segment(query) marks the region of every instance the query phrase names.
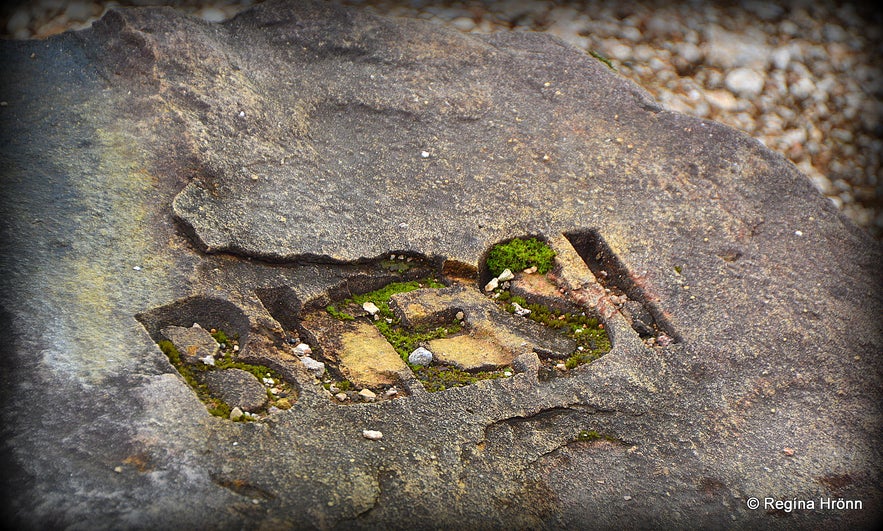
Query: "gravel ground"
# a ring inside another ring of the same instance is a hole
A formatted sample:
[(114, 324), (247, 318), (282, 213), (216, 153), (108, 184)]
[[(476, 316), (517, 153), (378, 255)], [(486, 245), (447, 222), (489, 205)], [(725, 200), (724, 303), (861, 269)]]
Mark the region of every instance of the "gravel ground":
[[(699, 117), (716, 120), (745, 131), (791, 160), (837, 207), (879, 239), (883, 239), (883, 48), (883, 11), (868, 4), (816, 0), (719, 2), (621, 1), (560, 1), (516, 0), (498, 1), (378, 0), (370, 1), (338, 0), (342, 3), (364, 6), (379, 13), (428, 19), (467, 32), (487, 33), (504, 30), (549, 32), (599, 58), (624, 76), (637, 82), (668, 108)], [(41, 0), (0, 7), (0, 37), (20, 39), (41, 38), (67, 30), (87, 27), (111, 6), (167, 4), (210, 21), (221, 21), (258, 2), (246, 0), (199, 0), (163, 3), (146, 0), (93, 1)]]

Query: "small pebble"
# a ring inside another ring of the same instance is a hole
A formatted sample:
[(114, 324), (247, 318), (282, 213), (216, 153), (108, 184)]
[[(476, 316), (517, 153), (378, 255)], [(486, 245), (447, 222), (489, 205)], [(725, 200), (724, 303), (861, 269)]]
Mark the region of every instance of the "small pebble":
[(374, 401), (376, 398), (376, 394), (369, 389), (362, 389), (358, 394), (363, 400), (368, 401)]
[(362, 433), (363, 437), (370, 440), (380, 440), (383, 436), (382, 432), (374, 430), (363, 430)]
[(430, 155), (430, 153), (426, 151), (422, 151), (421, 153), (421, 157), (424, 158), (428, 158)]

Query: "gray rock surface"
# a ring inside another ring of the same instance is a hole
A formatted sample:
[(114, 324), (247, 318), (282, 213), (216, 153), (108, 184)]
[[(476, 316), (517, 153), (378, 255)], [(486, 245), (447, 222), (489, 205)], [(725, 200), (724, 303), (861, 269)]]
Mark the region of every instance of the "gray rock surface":
[(231, 368), (222, 370), (205, 372), (202, 378), (206, 385), (213, 395), (218, 397), (231, 407), (239, 407), (242, 411), (255, 412), (266, 406), (268, 399), (266, 389), (254, 375), (241, 369)]
[(167, 339), (173, 343), (180, 354), (182, 359), (185, 363), (194, 364), (204, 363), (200, 359), (213, 358), (219, 351), (219, 345), (207, 330), (204, 329), (196, 323), (191, 327), (170, 326), (163, 329), (162, 333)]
[[(4, 520), (18, 528), (302, 528), (454, 527), (467, 522), (483, 528), (682, 527), (869, 527), (881, 518), (881, 332), (880, 246), (841, 215), (784, 159), (733, 128), (665, 111), (602, 63), (549, 37), (522, 33), (468, 36), (421, 22), (381, 18), (324, 4), (269, 2), (217, 26), (158, 8), (112, 11), (89, 30), (31, 42), (2, 42), (2, 140), (0, 321), (9, 334), (1, 361)], [(600, 238), (615, 256), (625, 285), (680, 338), (667, 347), (647, 348), (629, 327), (610, 326), (614, 348), (599, 361), (544, 382), (529, 371), (452, 390), (372, 403), (338, 404), (304, 372), (284, 343), (306, 304), (320, 305), (344, 288), (391, 273), (380, 259), (391, 254), (424, 255), (446, 271), (478, 270), (474, 287), (481, 289), (483, 253), (501, 239), (532, 234), (553, 238), (569, 233), (586, 259)], [(240, 335), (241, 356), (264, 360), (300, 390), (291, 407), (257, 422), (237, 423), (211, 416), (156, 346), (162, 328), (197, 322)], [(788, 513), (748, 507), (751, 497), (785, 500), (860, 499), (862, 510), (801, 509)], [(380, 442), (360, 436), (365, 429), (384, 433)]]

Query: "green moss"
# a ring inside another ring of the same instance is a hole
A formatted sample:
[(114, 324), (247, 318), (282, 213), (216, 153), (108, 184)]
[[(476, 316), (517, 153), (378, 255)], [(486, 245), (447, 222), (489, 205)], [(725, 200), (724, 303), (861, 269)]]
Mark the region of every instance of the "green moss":
[(611, 61), (606, 57), (598, 52), (594, 50), (589, 50), (589, 54), (593, 57), (605, 64), (609, 68), (614, 71), (616, 70)]
[(529, 303), (523, 298), (504, 290), (500, 292), (496, 300), (501, 303), (506, 311), (514, 314), (516, 304), (531, 311), (526, 317), (534, 321), (561, 332), (574, 340), (577, 345), (577, 349), (565, 362), (566, 368), (571, 369), (599, 358), (611, 349), (611, 344), (607, 332), (596, 318), (579, 313), (560, 312), (539, 304)]
[(395, 349), (403, 360), (407, 361), (408, 356), (423, 343), (436, 339), (448, 337), (461, 331), (461, 326), (457, 324), (451, 324), (430, 329), (418, 330), (411, 330), (404, 327), (395, 319), (392, 324), (382, 320), (374, 323), (378, 330)]
[(391, 283), (377, 290), (363, 294), (353, 296), (344, 303), (350, 301), (360, 306), (366, 302), (373, 302), (380, 310), (381, 317), (389, 318), (393, 318), (393, 313), (389, 307), (389, 302), (392, 296), (398, 293), (402, 293), (412, 291), (423, 288), (441, 288), (445, 286), (437, 280), (432, 278), (428, 278), (417, 281), (399, 282)]
[(225, 345), (230, 342), (228, 337), (222, 330), (217, 330), (211, 333), (212, 337), (214, 338), (216, 342), (222, 345)]
[(220, 417), (229, 419), (232, 410), (229, 405), (222, 401), (218, 399), (211, 399), (207, 405), (208, 410), (210, 414)]
[(602, 438), (602, 437), (597, 431), (593, 430), (582, 430), (577, 434), (577, 439), (583, 441), (589, 441), (598, 440)]
[(552, 269), (555, 252), (545, 243), (535, 238), (527, 239), (514, 239), (508, 242), (496, 245), (489, 251), (486, 263), (489, 271), (494, 277), (498, 276), (506, 269), (516, 272), (535, 266), (537, 267), (537, 272), (543, 274)]
[[(200, 381), (196, 374), (204, 372), (234, 368), (241, 369), (254, 375), (260, 381), (266, 377), (270, 377), (280, 382), (279, 386), (290, 395), (294, 395), (294, 391), (277, 372), (265, 366), (242, 363), (233, 359), (233, 346), (239, 342), (236, 335), (232, 339), (220, 330), (211, 334), (219, 343), (224, 345), (215, 361), (215, 366), (203, 365), (190, 365), (182, 362), (180, 353), (171, 341), (164, 340), (158, 342), (158, 346), (166, 355), (171, 363), (197, 395), (199, 399), (205, 403), (209, 412), (213, 415), (229, 419), (231, 409), (229, 405), (212, 395), (207, 386)], [(274, 405), (278, 398), (267, 389), (270, 405)]]
[(171, 341), (166, 340), (158, 341), (158, 345), (162, 351), (169, 359), (173, 366), (177, 367), (182, 364), (180, 354), (177, 349)]
[(333, 317), (340, 320), (346, 321), (350, 321), (355, 319), (355, 317), (345, 312), (338, 310), (336, 306), (332, 304), (326, 307), (326, 311)]
[(505, 376), (504, 371), (510, 369), (503, 369), (495, 371), (486, 371), (471, 373), (453, 367), (445, 366), (437, 366), (433, 365), (428, 367), (412, 367), (415, 374), (424, 386), (427, 391), (432, 392), (443, 391), (450, 388), (463, 386), (475, 383), (480, 380), (501, 378)]
[(381, 260), (380, 265), (389, 271), (403, 273), (401, 272), (406, 272), (413, 267), (412, 263), (407, 261), (401, 260)]
[(372, 321), (379, 331), (395, 349), (403, 359), (407, 360), (408, 355), (423, 342), (448, 336), (460, 331), (461, 327), (454, 323), (428, 330), (411, 330), (402, 326), (390, 307), (389, 303), (393, 295), (423, 288), (433, 288), (438, 289), (446, 286), (435, 278), (426, 278), (418, 281), (398, 282), (391, 283), (377, 290), (355, 296), (325, 308), (327, 312), (334, 317), (343, 320), (353, 320), (355, 317), (337, 308), (360, 307), (366, 302), (371, 302), (378, 307), (380, 318)]

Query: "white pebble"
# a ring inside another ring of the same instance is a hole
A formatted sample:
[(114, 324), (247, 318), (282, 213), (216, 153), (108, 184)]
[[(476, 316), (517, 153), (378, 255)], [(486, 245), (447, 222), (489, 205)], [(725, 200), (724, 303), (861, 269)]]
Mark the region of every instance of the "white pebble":
[(497, 278), (498, 282), (503, 282), (508, 281), (514, 279), (514, 275), (510, 269), (505, 269)]
[(370, 390), (368, 389), (362, 389), (358, 394), (363, 400), (368, 401), (374, 401), (376, 398), (376, 394)]
[(133, 270), (137, 271), (141, 271), (142, 268), (139, 266), (135, 266), (134, 265)]
[(499, 284), (499, 282), (497, 278), (493, 278), (486, 284), (484, 288), (486, 292), (490, 292), (497, 288)]
[(525, 316), (531, 313), (531, 309), (524, 308), (517, 303), (518, 302), (513, 302), (514, 313), (519, 316)]
[(426, 151), (422, 151), (421, 153), (421, 157), (424, 158), (428, 158), (430, 155), (430, 153)]
[(363, 437), (370, 440), (380, 440), (383, 436), (382, 432), (374, 430), (363, 430), (362, 433)]
[(294, 347), (294, 352), (299, 356), (309, 356), (312, 352), (311, 347), (305, 343), (301, 343)]
[(375, 316), (380, 310), (374, 303), (369, 301), (362, 304), (362, 308), (366, 311), (373, 316)]

